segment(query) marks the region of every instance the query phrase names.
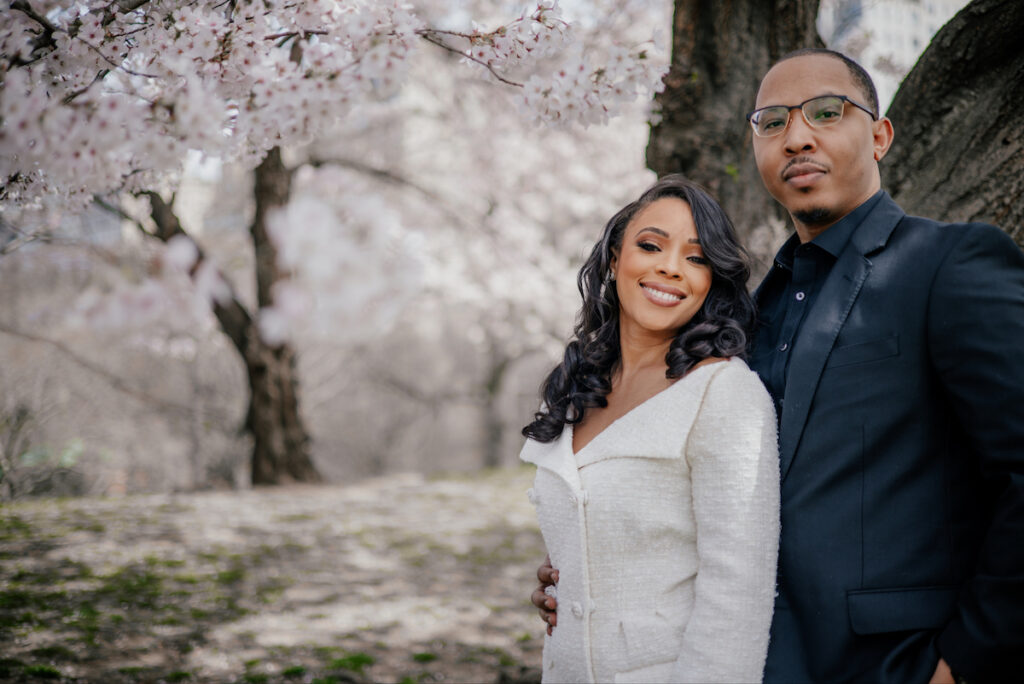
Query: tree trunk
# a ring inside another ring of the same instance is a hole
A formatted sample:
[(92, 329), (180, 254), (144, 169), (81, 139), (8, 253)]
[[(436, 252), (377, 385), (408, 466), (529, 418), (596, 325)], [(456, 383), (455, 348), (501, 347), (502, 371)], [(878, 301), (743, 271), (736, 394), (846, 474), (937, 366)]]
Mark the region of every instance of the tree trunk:
[(883, 185), (907, 212), (947, 221), (982, 221), (998, 225), (1024, 246), (1024, 96), (1024, 4), (1018, 0), (975, 0), (939, 31), (902, 84), (888, 112), (896, 132), (894, 145), (882, 163)]
[(765, 190), (753, 160), (750, 128), (744, 117), (753, 107), (756, 91), (763, 74), (783, 54), (802, 47), (823, 46), (815, 25), (819, 0), (675, 0), (672, 63), (665, 81), (667, 89), (656, 98), (662, 119), (653, 127), (647, 151), (647, 165), (660, 175), (679, 171), (709, 189), (730, 215), (740, 236), (758, 261), (754, 272), (764, 272), (784, 232), (788, 217)]
[[(292, 482), (317, 482), (321, 479), (312, 462), (309, 452), (309, 438), (300, 415), (295, 351), (287, 344), (273, 348), (262, 341), (255, 321), (233, 292), (229, 298), (213, 301), (213, 309), (223, 331), (227, 335), (245, 363), (250, 389), (249, 406), (244, 428), (253, 438), (251, 480), (254, 485), (277, 484)], [(278, 148), (273, 148), (255, 171), (254, 185), (256, 210), (251, 232), (255, 254), (258, 304), (262, 307), (272, 304), (272, 284), (286, 276), (277, 267), (275, 250), (267, 235), (266, 222), (268, 210), (287, 203), (290, 190), (291, 172), (283, 166)], [(175, 235), (185, 233), (171, 205), (156, 192), (146, 192), (150, 200), (152, 217), (157, 228), (155, 236), (165, 242)], [(192, 271), (194, 276), (203, 258), (202, 251)]]
[[(321, 479), (312, 462), (309, 451), (309, 438), (299, 411), (299, 384), (296, 368), (296, 355), (290, 344), (271, 347), (263, 342), (254, 326), (250, 326), (247, 343), (243, 351), (251, 392), (250, 404), (246, 420), (246, 428), (253, 436), (252, 481), (254, 485), (293, 482), (317, 482)], [(268, 237), (266, 225), (268, 211), (288, 203), (292, 172), (283, 165), (279, 149), (275, 147), (269, 151), (254, 173), (256, 212), (250, 231), (255, 252), (257, 295), (260, 309), (273, 304), (272, 285), (287, 276), (279, 270), (276, 260), (276, 250)]]
[(489, 348), (488, 356), (492, 362), (484, 388), (485, 440), (483, 459), (483, 467), (488, 468), (498, 468), (501, 464), (502, 449), (504, 439), (505, 423), (499, 403), (499, 397), (506, 373), (512, 360), (502, 353), (498, 344), (492, 342)]

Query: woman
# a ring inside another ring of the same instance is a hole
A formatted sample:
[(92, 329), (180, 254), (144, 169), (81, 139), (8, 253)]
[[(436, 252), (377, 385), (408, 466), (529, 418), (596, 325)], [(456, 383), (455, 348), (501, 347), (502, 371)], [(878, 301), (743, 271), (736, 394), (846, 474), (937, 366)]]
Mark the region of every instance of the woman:
[(542, 677), (545, 682), (761, 681), (772, 613), (779, 524), (779, 483), (775, 416), (772, 402), (757, 377), (741, 359), (753, 319), (753, 304), (745, 286), (750, 272), (726, 214), (704, 191), (679, 175), (665, 177), (612, 217), (577, 278), (584, 303), (572, 342), (542, 387), (544, 405), (523, 432), (528, 438), (520, 458), (539, 467), (531, 494), (552, 565), (558, 570), (556, 626), (545, 640)]

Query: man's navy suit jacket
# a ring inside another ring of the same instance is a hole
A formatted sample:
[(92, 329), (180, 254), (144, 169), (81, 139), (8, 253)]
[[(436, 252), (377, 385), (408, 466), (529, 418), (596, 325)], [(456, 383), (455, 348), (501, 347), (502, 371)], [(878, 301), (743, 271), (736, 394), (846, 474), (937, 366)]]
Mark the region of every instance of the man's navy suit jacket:
[[(1003, 231), (984, 224), (945, 224), (908, 215), (885, 194), (852, 236), (821, 287), (792, 348), (780, 421), (781, 513), (779, 584), (765, 682), (927, 682), (941, 654), (957, 673), (976, 681), (1019, 679), (1024, 669), (1024, 254)], [(782, 296), (785, 284), (777, 267), (768, 273), (756, 296), (761, 304)], [(750, 359), (756, 371), (766, 351), (755, 343)]]

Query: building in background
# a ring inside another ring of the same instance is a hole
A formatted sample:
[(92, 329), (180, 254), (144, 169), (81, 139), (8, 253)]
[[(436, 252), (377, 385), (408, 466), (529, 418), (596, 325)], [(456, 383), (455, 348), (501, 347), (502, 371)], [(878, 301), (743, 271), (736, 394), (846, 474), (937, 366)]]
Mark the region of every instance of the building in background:
[(886, 111), (902, 80), (928, 45), (933, 35), (961, 9), (968, 4), (968, 0), (822, 0), (818, 17), (818, 30), (826, 45), (851, 56), (870, 72), (877, 86), (881, 110)]

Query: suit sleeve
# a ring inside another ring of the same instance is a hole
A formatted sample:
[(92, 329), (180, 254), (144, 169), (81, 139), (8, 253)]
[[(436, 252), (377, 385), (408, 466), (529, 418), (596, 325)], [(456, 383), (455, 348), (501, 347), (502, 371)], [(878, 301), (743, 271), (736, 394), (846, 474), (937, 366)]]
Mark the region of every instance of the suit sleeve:
[(936, 275), (929, 302), (928, 331), (932, 361), (957, 418), (966, 433), (970, 451), (995, 492), (985, 500), (973, 500), (974, 506), (993, 508), (973, 577), (968, 579), (961, 594), (953, 620), (940, 632), (936, 646), (955, 672), (970, 680), (993, 681), (1020, 674), (1020, 658), (1024, 644), (1024, 254), (1005, 233), (992, 226), (973, 224), (950, 251)]
[(699, 563), (695, 581), (694, 609), (686, 627), (672, 682), (761, 682), (765, 660), (774, 599), (779, 530), (779, 473), (775, 415), (772, 401), (757, 376), (738, 362), (731, 362), (711, 379), (686, 446), (686, 457), (690, 466)]

